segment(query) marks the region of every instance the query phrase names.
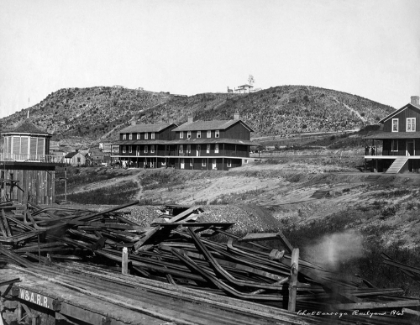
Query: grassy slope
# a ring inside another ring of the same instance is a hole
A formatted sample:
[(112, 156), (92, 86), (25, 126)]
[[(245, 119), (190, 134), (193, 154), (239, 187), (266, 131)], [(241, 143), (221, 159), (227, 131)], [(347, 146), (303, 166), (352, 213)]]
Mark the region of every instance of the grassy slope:
[[(112, 139), (122, 127), (129, 125), (131, 119), (135, 119), (143, 123), (152, 123), (166, 121), (170, 118), (179, 123), (186, 121), (188, 115), (193, 114), (195, 118), (204, 120), (232, 118), (234, 112), (238, 111), (243, 119), (255, 130), (255, 135), (270, 135), (317, 131), (335, 131), (358, 128), (367, 123), (372, 124), (391, 112), (393, 108), (350, 94), (316, 87), (296, 86), (281, 86), (243, 95), (220, 93), (208, 93), (186, 97), (167, 94), (106, 87), (78, 88), (61, 89), (51, 94), (41, 102), (30, 109), (32, 121), (41, 128), (55, 134), (54, 139), (67, 139), (71, 137), (78, 137), (93, 142), (105, 135)], [(26, 117), (27, 110), (25, 109), (0, 120), (0, 127), (13, 126)]]

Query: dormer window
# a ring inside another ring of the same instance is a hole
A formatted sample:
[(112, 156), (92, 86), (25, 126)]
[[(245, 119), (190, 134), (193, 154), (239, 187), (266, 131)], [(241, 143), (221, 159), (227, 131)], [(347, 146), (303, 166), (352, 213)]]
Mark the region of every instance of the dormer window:
[(398, 118), (393, 118), (392, 121), (392, 132), (398, 132), (399, 126), (398, 128), (399, 120)]
[(220, 132), (221, 131), (217, 130), (215, 132), (215, 138), (219, 138), (220, 134)]
[(180, 139), (183, 139), (184, 137), (184, 133), (182, 130), (180, 133)]
[(201, 131), (197, 131), (197, 138), (201, 138)]
[(207, 138), (211, 138), (211, 130), (208, 130), (207, 133)]
[(416, 118), (407, 118), (406, 121), (406, 132), (415, 132), (416, 130)]
[(151, 139), (155, 139), (155, 134), (153, 131), (151, 134)]
[(191, 139), (191, 131), (188, 131), (187, 134), (187, 139)]
[(123, 140), (126, 140), (126, 134), (123, 134), (122, 137)]
[(148, 138), (148, 133), (145, 133), (144, 135), (144, 139), (147, 140)]

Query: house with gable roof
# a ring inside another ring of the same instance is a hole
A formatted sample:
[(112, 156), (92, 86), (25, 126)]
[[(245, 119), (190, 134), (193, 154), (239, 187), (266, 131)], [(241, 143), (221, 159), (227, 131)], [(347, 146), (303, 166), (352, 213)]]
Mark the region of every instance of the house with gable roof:
[(411, 102), (387, 116), (379, 121), (383, 127), (381, 132), (366, 137), (372, 140), (372, 147), (376, 148), (376, 145), (382, 143), (382, 150), (371, 150), (365, 154), (365, 160), (371, 163), (377, 171), (384, 171), (388, 173), (419, 172), (420, 166), (420, 111), (419, 96), (411, 96)]

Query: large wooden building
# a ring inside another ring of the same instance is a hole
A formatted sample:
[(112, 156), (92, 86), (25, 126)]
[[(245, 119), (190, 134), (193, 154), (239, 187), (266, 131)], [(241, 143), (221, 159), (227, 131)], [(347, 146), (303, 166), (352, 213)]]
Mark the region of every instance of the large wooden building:
[(3, 142), (3, 151), (0, 155), (0, 168), (1, 172), (0, 183), (0, 201), (16, 201), (22, 203), (27, 199), (36, 204), (52, 204), (55, 200), (55, 166), (58, 161), (56, 157), (49, 155), (49, 147), (51, 135), (38, 129), (26, 119), (21, 125), (12, 130), (2, 132)]
[(228, 120), (198, 121), (194, 122), (190, 117), (187, 122), (179, 126), (173, 123), (150, 124), (132, 125), (120, 131), (120, 140), (112, 145), (119, 147), (118, 154), (112, 154), (113, 158), (119, 160), (123, 166), (134, 167), (154, 168), (171, 167), (182, 169), (211, 170), (225, 170), (242, 165), (243, 160), (249, 158), (250, 146), (256, 144), (250, 140), (250, 133), (254, 131), (240, 119), (236, 113), (234, 119)]
[(367, 137), (372, 140), (372, 147), (377, 148), (378, 140), (382, 142), (382, 148), (377, 150), (370, 150), (365, 156), (365, 160), (370, 161), (377, 171), (385, 171), (389, 173), (419, 172), (420, 164), (420, 127), (416, 120), (420, 120), (420, 111), (419, 96), (411, 96), (411, 102), (382, 119), (380, 122), (383, 126), (382, 132)]

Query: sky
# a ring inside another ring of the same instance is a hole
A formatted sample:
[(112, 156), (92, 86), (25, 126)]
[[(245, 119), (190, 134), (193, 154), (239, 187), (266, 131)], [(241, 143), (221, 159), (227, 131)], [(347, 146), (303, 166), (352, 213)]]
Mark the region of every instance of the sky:
[(207, 92), (226, 92), (228, 86), (232, 88), (247, 83), (249, 75), (254, 76), (256, 88), (266, 88), (284, 85), (308, 85), (343, 91), (399, 108), (409, 102), (412, 95), (420, 95), (420, 1), (414, 0), (168, 0), (0, 0), (0, 118), (38, 103), (49, 94), (61, 88), (121, 85), (128, 88), (142, 87), (147, 90), (189, 95)]

